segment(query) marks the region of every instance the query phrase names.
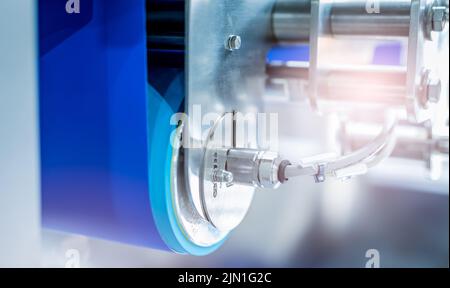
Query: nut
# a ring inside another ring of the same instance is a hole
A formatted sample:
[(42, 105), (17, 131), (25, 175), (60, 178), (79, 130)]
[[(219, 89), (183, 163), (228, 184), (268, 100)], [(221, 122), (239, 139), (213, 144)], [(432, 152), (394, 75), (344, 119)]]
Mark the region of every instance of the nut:
[(438, 103), (440, 100), (442, 89), (442, 84), (440, 79), (434, 78), (430, 78), (427, 84), (427, 98), (428, 102), (433, 103)]
[(442, 32), (445, 28), (448, 18), (448, 8), (444, 6), (436, 6), (431, 8), (432, 10), (432, 30), (436, 32)]

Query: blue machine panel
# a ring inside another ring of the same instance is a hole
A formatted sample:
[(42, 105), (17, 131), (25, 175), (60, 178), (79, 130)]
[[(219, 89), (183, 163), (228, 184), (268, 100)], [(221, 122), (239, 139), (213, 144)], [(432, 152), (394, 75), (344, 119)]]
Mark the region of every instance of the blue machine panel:
[(45, 227), (155, 248), (167, 249), (157, 230), (151, 208), (149, 193), (149, 183), (148, 148), (151, 141), (148, 137), (147, 104), (147, 61), (145, 0), (126, 1), (94, 0), (81, 1), (80, 14), (68, 14), (65, 10), (66, 0), (41, 0), (39, 4), (40, 44), (40, 108), (42, 175), (42, 199), (43, 223)]
[[(66, 0), (40, 0), (39, 6), (40, 64), (40, 112), (42, 195), (42, 222), (47, 228), (148, 247), (198, 255), (204, 255), (218, 248), (222, 243), (208, 247), (199, 247), (190, 242), (182, 232), (172, 207), (171, 180), (170, 176), (172, 151), (170, 136), (175, 127), (170, 125), (170, 119), (173, 114), (184, 110), (184, 0), (80, 0), (80, 14), (66, 12)], [(174, 11), (175, 19), (159, 22), (158, 12), (166, 13), (165, 9)], [(153, 12), (156, 17), (148, 19)]]

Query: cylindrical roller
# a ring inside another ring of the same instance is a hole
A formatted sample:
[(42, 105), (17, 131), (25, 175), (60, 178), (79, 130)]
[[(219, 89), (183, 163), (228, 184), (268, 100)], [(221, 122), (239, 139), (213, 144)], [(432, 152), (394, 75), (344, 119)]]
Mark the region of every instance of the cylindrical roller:
[[(405, 89), (406, 81), (406, 72), (404, 68), (370, 66), (366, 67), (350, 66), (340, 66), (335, 68), (331, 67), (323, 77), (327, 81), (322, 81), (319, 86), (319, 90), (322, 100), (330, 100), (360, 102), (373, 102), (381, 104), (398, 105), (403, 105), (406, 100), (406, 93)], [(267, 73), (272, 78), (308, 80), (308, 66), (303, 64), (301, 65), (272, 65), (267, 65)]]
[[(341, 35), (348, 36), (368, 36), (391, 37), (407, 37), (409, 36), (411, 0), (393, 0), (384, 1), (359, 1), (341, 2), (333, 3), (330, 14), (330, 30), (332, 35), (337, 36)], [(379, 6), (370, 6), (370, 2), (379, 2)]]
[[(411, 0), (387, 0), (377, 1), (379, 4), (370, 5), (371, 1), (357, 1), (344, 2), (340, 1), (321, 4), (326, 6), (328, 24), (325, 30), (333, 36), (356, 36), (379, 37), (408, 37), (409, 33), (410, 21)], [(280, 42), (308, 42), (310, 31), (310, 14), (311, 6), (309, 0), (279, 0), (274, 9), (273, 16), (273, 35), (276, 40)]]

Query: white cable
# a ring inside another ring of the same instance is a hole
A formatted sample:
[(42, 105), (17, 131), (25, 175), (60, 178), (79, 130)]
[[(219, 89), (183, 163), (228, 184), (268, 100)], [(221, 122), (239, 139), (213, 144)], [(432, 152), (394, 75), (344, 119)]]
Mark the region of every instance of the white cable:
[(370, 168), (380, 163), (381, 161), (390, 156), (395, 146), (396, 141), (395, 132), (397, 121), (392, 121), (391, 125), (386, 129), (385, 129), (372, 141), (357, 151), (333, 160), (317, 160), (313, 163), (305, 163), (301, 160), (299, 164), (286, 166), (284, 174), (287, 179), (294, 177), (305, 176), (315, 176), (317, 182), (323, 182), (326, 176), (347, 177), (363, 174)]

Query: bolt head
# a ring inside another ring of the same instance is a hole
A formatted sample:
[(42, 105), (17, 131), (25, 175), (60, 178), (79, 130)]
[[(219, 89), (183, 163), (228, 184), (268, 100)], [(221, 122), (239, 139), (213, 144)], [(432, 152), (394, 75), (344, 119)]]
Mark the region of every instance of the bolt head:
[(433, 103), (438, 103), (440, 99), (442, 90), (442, 84), (440, 79), (432, 79), (434, 78), (430, 79), (427, 85), (427, 98), (428, 102)]
[(444, 6), (435, 6), (437, 7), (432, 7), (432, 30), (436, 32), (442, 32), (445, 28), (447, 22), (448, 16), (448, 8)]
[(230, 35), (227, 40), (226, 42), (226, 46), (227, 50), (232, 51), (238, 50), (241, 48), (242, 44), (241, 37), (237, 35)]

